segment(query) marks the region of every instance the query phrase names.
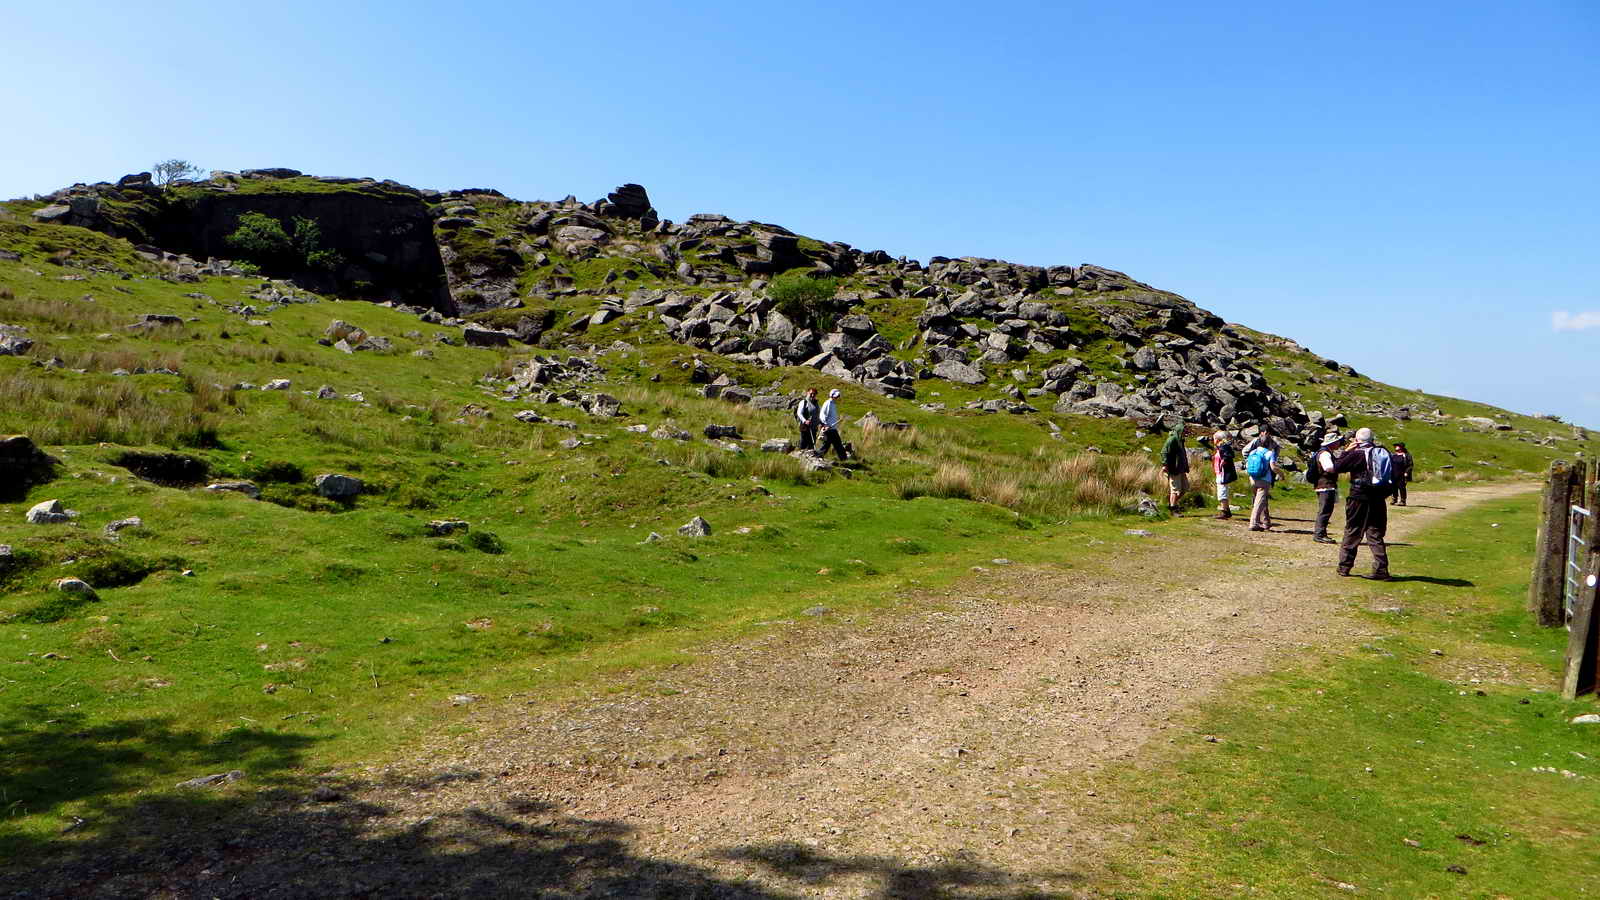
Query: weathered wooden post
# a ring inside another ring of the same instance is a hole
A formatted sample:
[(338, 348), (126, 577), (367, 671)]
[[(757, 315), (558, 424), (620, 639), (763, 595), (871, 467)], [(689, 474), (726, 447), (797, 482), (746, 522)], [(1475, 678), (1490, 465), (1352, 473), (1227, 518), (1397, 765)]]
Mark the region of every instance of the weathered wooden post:
[(1550, 472), (1543, 493), (1528, 604), (1539, 626), (1553, 627), (1565, 624), (1562, 600), (1567, 561), (1569, 512), (1574, 492), (1574, 473), (1581, 486), (1584, 468), (1581, 462), (1575, 467), (1562, 459), (1551, 462)]
[(1597, 652), (1600, 648), (1600, 616), (1594, 615), (1596, 602), (1600, 595), (1600, 574), (1591, 568), (1586, 577), (1580, 582), (1578, 595), (1574, 606), (1562, 688), (1562, 698), (1569, 700), (1596, 690), (1596, 674)]

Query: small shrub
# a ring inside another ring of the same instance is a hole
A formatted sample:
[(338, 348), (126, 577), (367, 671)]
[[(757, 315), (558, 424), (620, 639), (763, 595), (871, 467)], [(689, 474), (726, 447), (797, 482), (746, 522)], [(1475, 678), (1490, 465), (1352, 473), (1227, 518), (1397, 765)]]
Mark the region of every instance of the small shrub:
[(506, 549), (505, 545), (497, 535), (488, 531), (469, 531), (465, 538), (466, 545), (481, 552), (496, 555), (504, 553)]
[(933, 494), (933, 484), (928, 478), (916, 477), (903, 480), (897, 484), (895, 488), (898, 499), (905, 500), (911, 500), (916, 498)]
[(799, 326), (824, 331), (829, 330), (834, 316), (841, 312), (833, 299), (840, 280), (831, 277), (817, 278), (804, 271), (792, 271), (776, 276), (768, 288), (768, 295), (773, 299), (777, 310)]

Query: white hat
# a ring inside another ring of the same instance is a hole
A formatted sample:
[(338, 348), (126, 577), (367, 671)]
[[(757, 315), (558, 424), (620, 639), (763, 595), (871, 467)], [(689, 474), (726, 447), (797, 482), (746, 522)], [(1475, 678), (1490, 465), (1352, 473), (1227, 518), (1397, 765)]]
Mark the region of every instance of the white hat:
[(838, 398), (840, 395), (840, 391), (837, 389), (832, 389), (829, 393), (829, 398)]

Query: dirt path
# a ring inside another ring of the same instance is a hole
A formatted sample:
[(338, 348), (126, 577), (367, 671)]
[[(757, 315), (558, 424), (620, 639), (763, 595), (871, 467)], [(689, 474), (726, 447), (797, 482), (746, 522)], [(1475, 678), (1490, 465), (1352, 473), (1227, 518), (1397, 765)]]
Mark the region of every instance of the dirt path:
[[(1090, 894), (1097, 850), (1128, 836), (1097, 822), (1137, 820), (1137, 810), (1107, 817), (1092, 789), (1094, 772), (1155, 740), (1196, 738), (1172, 724), (1181, 711), (1242, 675), (1258, 672), (1305, 648), (1360, 640), (1362, 625), (1335, 613), (1350, 600), (1332, 571), (1333, 547), (1311, 543), (1307, 534), (1253, 534), (1237, 519), (1179, 524), (1070, 568), (988, 565), (946, 593), (908, 598), (898, 613), (857, 620), (837, 615), (772, 624), (754, 640), (719, 646), (656, 678), (650, 692), (631, 690), (557, 707), (508, 703), (474, 709), (477, 734), (469, 751), (444, 743), (412, 765), (345, 775), (335, 803), (292, 801), (248, 824), (238, 852), (219, 850), (201, 876), (187, 869), (164, 878), (171, 896), (258, 896), (265, 866), (283, 891), (394, 896), (1027, 897)], [(1455, 508), (1528, 490), (1526, 485), (1485, 485), (1427, 494), (1391, 517), (1391, 540), (1400, 541)], [(1395, 574), (1405, 575), (1405, 549), (1393, 550)]]
[[(824, 621), (804, 629), (778, 622), (763, 638), (722, 648), (663, 677), (664, 695), (627, 697), (535, 712), (521, 721), (485, 714), (501, 729), (455, 766), (504, 776), (419, 798), (390, 795), (387, 802), (415, 804), (412, 815), (441, 814), (469, 799), (485, 804), (516, 791), (579, 819), (621, 823), (633, 854), (706, 868), (722, 879), (776, 892), (821, 896), (1054, 893), (1072, 890), (1083, 859), (1111, 836), (1081, 828), (1086, 794), (1058, 789), (1062, 772), (1093, 770), (1161, 736), (1177, 713), (1235, 677), (1261, 670), (1283, 654), (1360, 635), (1360, 625), (1334, 615), (1342, 585), (1332, 574), (1333, 547), (1311, 543), (1305, 534), (1250, 534), (1238, 519), (1170, 530), (1071, 570), (992, 566), (942, 596), (916, 598), (907, 614), (872, 622)], [(1394, 512), (1390, 539), (1398, 540), (1467, 503), (1528, 490), (1523, 485), (1490, 485), (1420, 496), (1423, 505)], [(1395, 550), (1395, 572), (1404, 574), (1404, 548)]]

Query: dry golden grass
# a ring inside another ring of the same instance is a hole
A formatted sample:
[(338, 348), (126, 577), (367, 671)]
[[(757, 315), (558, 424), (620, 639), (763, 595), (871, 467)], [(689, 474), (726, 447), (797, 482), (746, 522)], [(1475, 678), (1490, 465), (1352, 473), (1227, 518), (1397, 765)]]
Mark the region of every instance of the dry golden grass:
[(1025, 493), (1021, 483), (1015, 476), (1001, 476), (985, 479), (980, 494), (981, 498), (986, 502), (1015, 510), (1022, 505), (1025, 498)]
[(940, 465), (934, 476), (932, 493), (936, 496), (947, 498), (972, 499), (975, 495), (974, 475), (971, 469), (964, 464), (947, 462)]

